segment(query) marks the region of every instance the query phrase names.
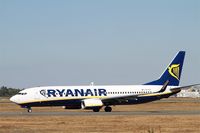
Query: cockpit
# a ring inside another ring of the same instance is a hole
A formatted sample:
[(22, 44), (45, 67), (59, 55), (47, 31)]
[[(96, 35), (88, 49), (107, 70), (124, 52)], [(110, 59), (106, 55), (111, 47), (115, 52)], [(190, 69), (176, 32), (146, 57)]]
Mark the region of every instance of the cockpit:
[(26, 95), (28, 93), (24, 92), (21, 92), (17, 93), (17, 95)]

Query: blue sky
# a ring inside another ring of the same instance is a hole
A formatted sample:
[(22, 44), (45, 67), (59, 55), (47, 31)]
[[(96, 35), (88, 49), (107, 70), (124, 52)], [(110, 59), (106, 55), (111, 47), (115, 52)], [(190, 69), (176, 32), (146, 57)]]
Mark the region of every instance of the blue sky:
[(9, 1), (5, 0), (0, 0), (0, 75), (0, 86), (4, 85), (6, 86), (23, 88), (35, 86), (52, 85), (88, 85), (92, 80), (96, 84), (141, 84), (158, 78), (170, 61), (179, 50), (186, 50), (186, 58), (182, 77), (181, 81), (181, 85), (196, 83), (200, 83), (200, 51), (200, 2), (197, 0), (169, 0), (165, 1), (155, 0), (150, 1), (148, 0), (103, 0), (99, 1), (89, 0), (75, 0), (71, 1), (59, 0), (36, 0), (32, 1), (20, 0), (13, 0)]

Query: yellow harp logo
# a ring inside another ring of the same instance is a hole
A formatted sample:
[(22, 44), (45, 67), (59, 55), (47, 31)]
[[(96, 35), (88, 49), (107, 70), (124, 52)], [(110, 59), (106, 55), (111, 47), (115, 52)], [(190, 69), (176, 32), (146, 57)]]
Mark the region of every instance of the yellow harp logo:
[(172, 76), (178, 80), (179, 80), (179, 71), (180, 67), (179, 69), (180, 64), (172, 64), (172, 65), (168, 67), (168, 71), (170, 74)]

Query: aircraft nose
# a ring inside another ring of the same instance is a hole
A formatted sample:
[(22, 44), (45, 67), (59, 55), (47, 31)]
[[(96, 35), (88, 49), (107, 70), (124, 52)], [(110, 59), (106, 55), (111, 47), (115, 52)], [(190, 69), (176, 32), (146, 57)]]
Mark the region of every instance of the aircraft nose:
[(15, 102), (13, 103), (18, 103), (17, 100), (16, 96), (12, 96), (10, 99), (10, 101)]

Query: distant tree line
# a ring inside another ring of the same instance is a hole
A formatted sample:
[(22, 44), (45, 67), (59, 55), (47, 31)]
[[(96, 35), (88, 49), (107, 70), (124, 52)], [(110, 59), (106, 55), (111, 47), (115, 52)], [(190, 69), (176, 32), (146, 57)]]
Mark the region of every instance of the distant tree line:
[(8, 97), (12, 96), (16, 94), (21, 90), (19, 89), (14, 88), (10, 88), (3, 86), (0, 88), (0, 97)]

